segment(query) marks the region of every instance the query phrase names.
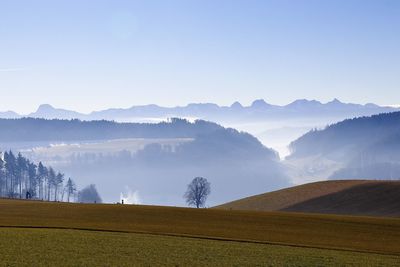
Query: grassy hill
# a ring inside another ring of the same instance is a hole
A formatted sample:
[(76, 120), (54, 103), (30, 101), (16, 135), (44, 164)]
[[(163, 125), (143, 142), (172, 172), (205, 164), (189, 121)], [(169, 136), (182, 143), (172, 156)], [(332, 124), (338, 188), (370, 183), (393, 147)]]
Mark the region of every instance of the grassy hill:
[(211, 209), (195, 209), (151, 206), (53, 203), (17, 200), (0, 200), (0, 249), (2, 253), (0, 265), (11, 266), (37, 265), (82, 266), (96, 266), (169, 265), (173, 266), (180, 265), (202, 266), (207, 265), (240, 265), (299, 266), (322, 265), (327, 266), (367, 264), (369, 266), (395, 266), (400, 260), (400, 219), (287, 213), (278, 212), (235, 211)]
[(272, 211), (286, 211), (316, 213), (341, 214), (354, 215), (381, 216), (389, 216), (400, 217), (400, 181), (382, 181), (360, 180), (336, 180), (334, 181), (328, 181), (312, 183), (289, 188), (246, 198), (235, 201), (216, 207), (220, 209), (245, 210)]

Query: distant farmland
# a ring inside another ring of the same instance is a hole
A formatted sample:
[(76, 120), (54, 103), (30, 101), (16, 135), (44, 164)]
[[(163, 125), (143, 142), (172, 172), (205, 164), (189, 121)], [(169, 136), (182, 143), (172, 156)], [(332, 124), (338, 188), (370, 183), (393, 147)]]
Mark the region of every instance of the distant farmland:
[[(394, 266), (400, 262), (400, 219), (325, 215), (295, 214), (280, 212), (255, 212), (206, 209), (195, 209), (149, 206), (51, 203), (11, 200), (0, 200), (0, 248), (2, 252), (1, 265), (49, 265), (57, 263), (61, 265), (95, 266), (100, 265), (112, 266), (153, 265), (263, 265), (279, 266), (284, 265), (307, 266), (314, 265), (335, 266), (339, 265)], [(24, 248), (24, 253), (15, 257), (19, 247)]]

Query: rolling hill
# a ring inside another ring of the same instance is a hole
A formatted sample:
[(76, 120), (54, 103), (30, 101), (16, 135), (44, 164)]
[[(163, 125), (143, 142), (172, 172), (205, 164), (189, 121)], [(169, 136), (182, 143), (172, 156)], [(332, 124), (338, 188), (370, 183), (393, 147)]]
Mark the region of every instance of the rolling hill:
[(398, 152), (400, 147), (400, 112), (393, 112), (375, 115), (368, 117), (361, 117), (345, 120), (331, 125), (323, 129), (310, 131), (290, 144), (291, 155), (286, 158), (287, 165), (291, 166), (297, 170), (296, 176), (302, 175), (322, 179), (358, 179), (361, 177), (365, 179), (393, 180), (400, 178), (400, 157)]
[(337, 180), (312, 183), (289, 188), (245, 198), (215, 207), (221, 209), (244, 210), (273, 211), (281, 211), (334, 214), (360, 215), (373, 216), (385, 216), (400, 217), (400, 181), (380, 181), (358, 180)]

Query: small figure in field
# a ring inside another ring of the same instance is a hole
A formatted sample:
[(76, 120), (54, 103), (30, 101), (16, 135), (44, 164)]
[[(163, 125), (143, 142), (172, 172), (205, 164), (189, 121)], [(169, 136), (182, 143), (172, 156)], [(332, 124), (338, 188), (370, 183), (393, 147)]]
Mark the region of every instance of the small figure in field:
[(31, 199), (31, 194), (28, 190), (26, 193), (26, 199)]
[(122, 199), (121, 203), (124, 204), (124, 199)]

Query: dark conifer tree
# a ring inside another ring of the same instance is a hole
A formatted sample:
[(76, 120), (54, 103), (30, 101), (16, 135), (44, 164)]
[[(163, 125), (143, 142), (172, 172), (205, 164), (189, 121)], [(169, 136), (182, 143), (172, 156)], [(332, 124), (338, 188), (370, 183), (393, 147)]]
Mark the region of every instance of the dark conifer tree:
[(28, 165), (28, 177), (29, 181), (28, 186), (28, 190), (30, 193), (32, 197), (37, 197), (37, 189), (38, 185), (37, 181), (37, 166), (33, 163), (29, 162)]
[(47, 172), (48, 172), (46, 167), (41, 163), (43, 162), (39, 162), (37, 173), (37, 181), (38, 185), (39, 197), (40, 199), (44, 199), (45, 198), (44, 185), (44, 181), (45, 181), (47, 176)]

